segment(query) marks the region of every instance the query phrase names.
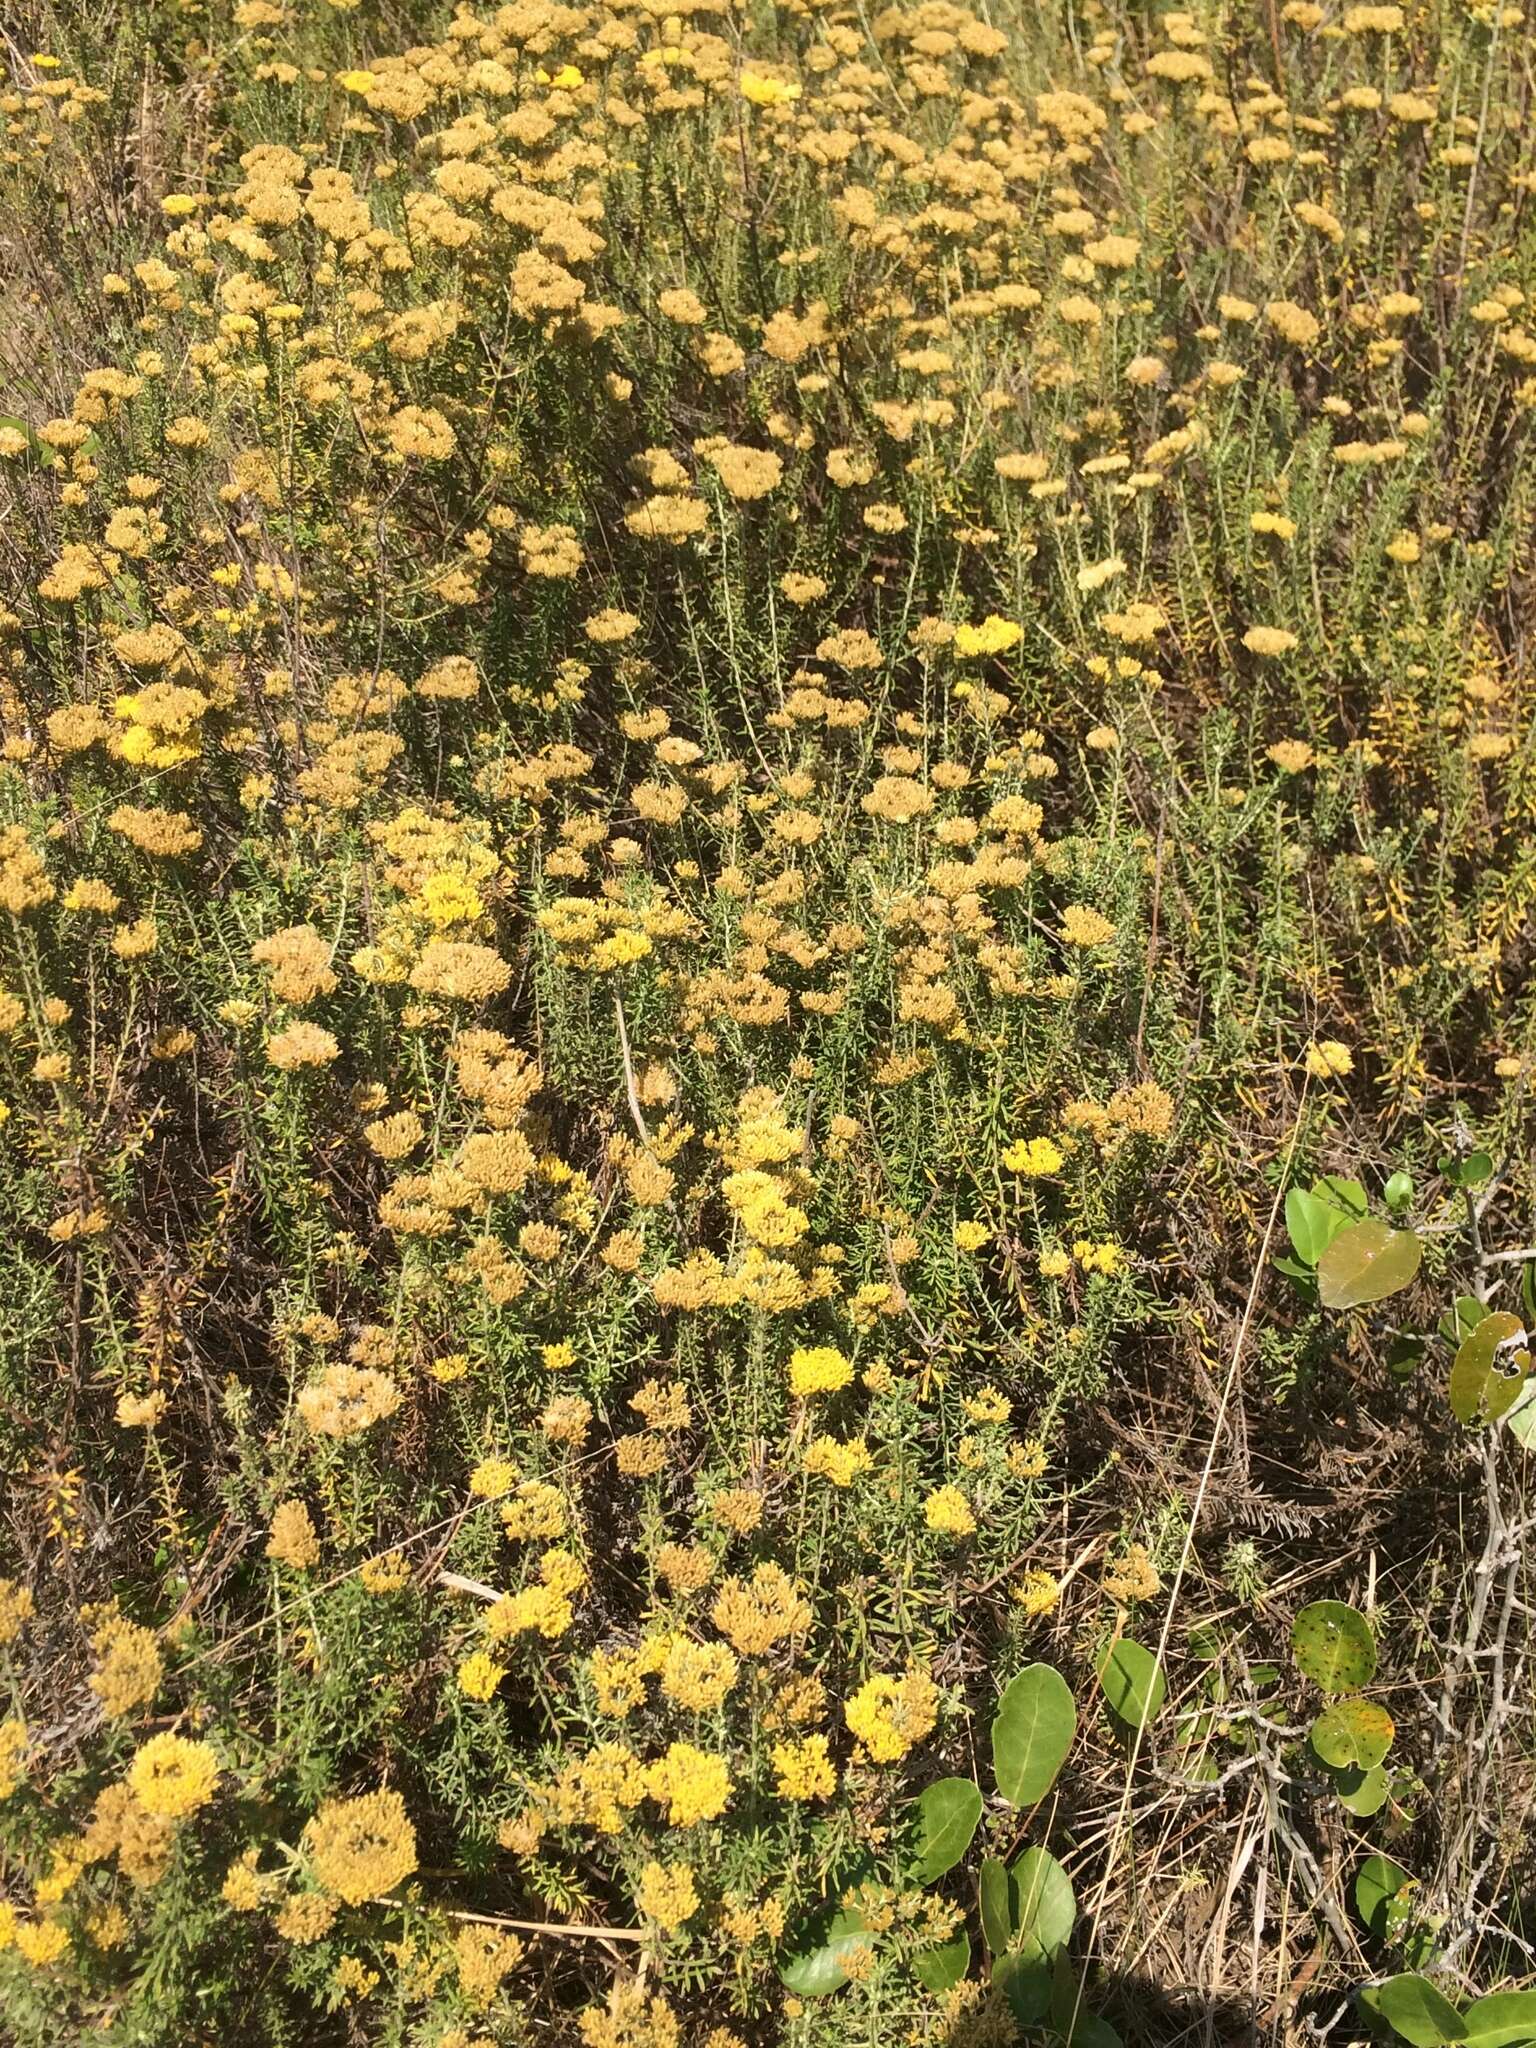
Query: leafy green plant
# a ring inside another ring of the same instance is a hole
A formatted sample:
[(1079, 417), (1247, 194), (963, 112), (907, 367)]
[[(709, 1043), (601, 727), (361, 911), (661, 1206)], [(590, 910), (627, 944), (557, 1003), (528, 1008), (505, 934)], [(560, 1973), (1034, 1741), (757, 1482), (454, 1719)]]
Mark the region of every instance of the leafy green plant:
[[(1056, 1961), (1064, 1954), (1077, 1914), (1071, 1884), (1060, 1864), (1043, 1846), (1031, 1845), (1009, 1863), (994, 1854), (982, 1858), (975, 1890), (981, 1931), (989, 1953), (991, 1982), (1022, 2023), (1041, 2021), (1050, 2008)], [(1052, 1788), (1070, 1752), (1078, 1722), (1071, 1690), (1054, 1667), (1038, 1661), (1024, 1668), (1002, 1689), (991, 1730), (992, 1774), (1002, 1813), (1034, 1810)], [(907, 1884), (928, 1887), (950, 1874), (963, 1862), (983, 1819), (985, 1804), (980, 1788), (970, 1779), (949, 1776), (924, 1787), (911, 1802), (903, 1872)], [(845, 1965), (852, 1952), (872, 1940), (866, 1916), (847, 1905), (828, 1912), (802, 1934), (781, 1966), (781, 1979), (802, 1997), (819, 1997), (841, 1988), (849, 1979)], [(971, 1937), (963, 1929), (947, 1940), (912, 1954), (909, 1968), (927, 1989), (945, 1990), (965, 1976), (971, 1957)]]
[[(1369, 1198), (1360, 1181), (1332, 1175), (1316, 1179), (1309, 1190), (1296, 1185), (1287, 1190), (1284, 1213), (1292, 1256), (1277, 1256), (1274, 1263), (1326, 1309), (1338, 1311), (1376, 1304), (1412, 1284), (1422, 1260), (1422, 1242), (1412, 1230), (1396, 1228), (1368, 1214)], [(1391, 1177), (1383, 1194), (1394, 1216), (1402, 1212), (1413, 1198), (1412, 1178), (1400, 1172)]]

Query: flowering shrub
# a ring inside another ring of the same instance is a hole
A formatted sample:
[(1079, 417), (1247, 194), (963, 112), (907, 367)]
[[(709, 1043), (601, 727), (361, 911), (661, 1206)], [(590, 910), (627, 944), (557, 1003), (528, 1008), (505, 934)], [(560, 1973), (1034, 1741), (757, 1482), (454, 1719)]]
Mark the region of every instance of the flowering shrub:
[[(1179, 1998), (1257, 1997), (1271, 2019), (1398, 1963), (1505, 1981), (1528, 1971), (1529, 1774), (1498, 1761), (1531, 1731), (1513, 1536), (1462, 1581), (1466, 1425), (1516, 1426), (1529, 1167), (1534, 692), (1526, 660), (1536, 368), (1526, 25), (1513, 6), (891, 7), (207, 0), (106, 16), (25, 0), (7, 27), (0, 186), (9, 413), (0, 424), (0, 1418), (9, 1488), (0, 1601), (0, 2032), (9, 2040), (660, 2044), (968, 2042), (1148, 2026), (1137, 1970)], [(1283, 1758), (1290, 1616), (1301, 1592), (1369, 1605), (1398, 1722), (1357, 1686)], [(1051, 1802), (977, 1773), (978, 1733), (1049, 1658), (1082, 1723)], [(1398, 1165), (1419, 1175), (1425, 1273), (1378, 1216), (1341, 1280), (1331, 1246)], [(1384, 1844), (1408, 1860), (1359, 1926), (1329, 1875)], [(1447, 1413), (1414, 1373), (1485, 1323)], [(1376, 1318), (1382, 1255), (1407, 1296), (1419, 1350)], [(1327, 1932), (1316, 1971), (1274, 1930), (1313, 1912)], [(1269, 1287), (1287, 1187), (1293, 1287)], [(1448, 1273), (1452, 1230), (1471, 1232), (1471, 1293)]]

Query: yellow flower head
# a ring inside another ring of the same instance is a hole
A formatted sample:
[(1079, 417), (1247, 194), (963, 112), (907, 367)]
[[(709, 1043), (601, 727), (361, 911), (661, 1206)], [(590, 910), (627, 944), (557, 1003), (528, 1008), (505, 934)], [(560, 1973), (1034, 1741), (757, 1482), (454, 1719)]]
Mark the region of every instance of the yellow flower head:
[(937, 1534), (959, 1537), (969, 1536), (974, 1533), (976, 1526), (975, 1516), (963, 1493), (953, 1485), (943, 1485), (929, 1494), (924, 1503), (924, 1519), (929, 1530)]
[(151, 1738), (136, 1754), (128, 1771), (128, 1783), (140, 1807), (151, 1815), (174, 1819), (184, 1817), (212, 1800), (220, 1766), (210, 1745), (166, 1732)]
[(1019, 625), (996, 614), (989, 614), (979, 625), (963, 624), (956, 628), (953, 643), (955, 654), (965, 658), (982, 658), (1008, 652), (1022, 641), (1022, 629)]
[(937, 1721), (938, 1690), (926, 1675), (914, 1668), (899, 1679), (880, 1674), (868, 1680), (844, 1707), (848, 1727), (875, 1762), (897, 1762), (931, 1732)]
[(636, 1898), (641, 1911), (668, 1932), (681, 1925), (697, 1911), (700, 1903), (694, 1881), (693, 1867), (686, 1863), (667, 1867), (654, 1860), (646, 1862), (636, 1889)]
[(669, 1825), (680, 1828), (719, 1817), (731, 1800), (731, 1778), (725, 1761), (686, 1742), (673, 1742), (665, 1755), (647, 1767), (645, 1777), (647, 1794), (666, 1808)]
[(790, 1392), (799, 1399), (819, 1393), (836, 1391), (848, 1385), (853, 1377), (853, 1365), (834, 1346), (798, 1347), (792, 1354), (789, 1369)]
[(1323, 1080), (1346, 1077), (1354, 1070), (1354, 1060), (1350, 1048), (1342, 1042), (1330, 1039), (1309, 1044), (1304, 1055), (1304, 1063), (1307, 1073), (1313, 1078)]
[(1065, 1163), (1065, 1156), (1058, 1145), (1048, 1137), (1037, 1137), (1032, 1139), (1016, 1141), (1002, 1152), (1001, 1159), (1005, 1168), (1028, 1178), (1046, 1177), (1059, 1171)]
[(479, 1701), (489, 1701), (507, 1670), (483, 1651), (476, 1651), (463, 1660), (458, 1667), (457, 1680), (460, 1691), (469, 1698)]
[(802, 88), (798, 83), (786, 82), (749, 70), (744, 70), (740, 75), (739, 85), (742, 96), (752, 104), (763, 107), (771, 107), (793, 102), (801, 98)]
[(836, 1769), (829, 1754), (827, 1738), (821, 1735), (811, 1735), (803, 1740), (775, 1743), (770, 1754), (780, 1797), (801, 1803), (830, 1798), (835, 1794), (838, 1781)]

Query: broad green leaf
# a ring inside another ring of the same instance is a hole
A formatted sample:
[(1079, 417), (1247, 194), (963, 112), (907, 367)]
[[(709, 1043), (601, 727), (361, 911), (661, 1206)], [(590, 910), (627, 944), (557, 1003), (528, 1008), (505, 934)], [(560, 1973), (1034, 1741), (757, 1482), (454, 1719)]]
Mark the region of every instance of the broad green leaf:
[(1408, 1286), (1417, 1274), (1423, 1253), (1420, 1241), (1412, 1231), (1396, 1230), (1376, 1218), (1351, 1225), (1330, 1243), (1317, 1262), (1319, 1297), (1324, 1307), (1341, 1311), (1378, 1302)]
[(1301, 1609), (1292, 1625), (1292, 1646), (1301, 1671), (1326, 1691), (1338, 1693), (1352, 1692), (1369, 1683), (1376, 1669), (1376, 1644), (1368, 1621), (1354, 1609), (1338, 1601), (1324, 1600)]
[(1065, 1949), (1076, 1920), (1076, 1904), (1071, 1884), (1060, 1864), (1046, 1850), (1037, 1847), (1026, 1850), (1009, 1871), (1014, 1935), (1008, 1954), (995, 1954), (993, 1979), (1003, 1990), (1014, 2017), (1025, 2026), (1035, 2025), (1044, 2017), (1051, 2003), (1056, 1960)]
[(1337, 1204), (1320, 1198), (1317, 1192), (1308, 1192), (1294, 1185), (1287, 1193), (1285, 1203), (1286, 1226), (1292, 1247), (1305, 1268), (1315, 1268), (1322, 1253), (1337, 1235), (1349, 1226), (1351, 1218)]
[(1133, 1639), (1121, 1637), (1112, 1646), (1099, 1666), (1098, 1677), (1108, 1704), (1117, 1718), (1133, 1732), (1145, 1728), (1159, 1713), (1166, 1697), (1166, 1681), (1156, 1658)]
[(1313, 1746), (1324, 1762), (1334, 1768), (1356, 1767), (1366, 1771), (1380, 1764), (1390, 1748), (1395, 1729), (1391, 1715), (1377, 1703), (1355, 1696), (1335, 1702), (1318, 1717), (1310, 1733)]
[(987, 1945), (994, 1958), (1005, 1954), (1012, 1945), (1015, 1925), (1013, 1886), (1007, 1868), (999, 1858), (988, 1858), (982, 1865), (979, 1875), (978, 1890), (981, 1921)]
[(1385, 1915), (1387, 1906), (1410, 1880), (1410, 1873), (1390, 1858), (1373, 1853), (1362, 1861), (1355, 1880), (1354, 1898), (1357, 1911), (1368, 1930), (1379, 1937), (1385, 1932)]
[(1490, 1994), (1476, 2000), (1462, 2014), (1466, 2041), (1478, 2048), (1529, 2048), (1536, 2043), (1536, 1991), (1516, 1991)]
[(1384, 1186), (1383, 1197), (1386, 1206), (1395, 1214), (1407, 1208), (1412, 1201), (1414, 1190), (1414, 1183), (1411, 1175), (1405, 1170), (1399, 1170), (1390, 1177)]
[(999, 1792), (1015, 1807), (1032, 1808), (1050, 1789), (1070, 1748), (1076, 1729), (1076, 1710), (1069, 1686), (1051, 1666), (1037, 1661), (1018, 1674), (1004, 1690), (992, 1728), (993, 1765)]
[(843, 1965), (846, 1958), (869, 1941), (869, 1933), (862, 1917), (858, 1912), (838, 1911), (817, 1930), (821, 1938), (810, 1940), (781, 1964), (779, 1974), (786, 1987), (801, 1996), (815, 1997), (828, 1995), (849, 1981)]
[(1466, 2037), (1462, 2016), (1427, 1977), (1405, 1972), (1375, 1987), (1375, 2006), (1397, 2033), (1415, 2048), (1442, 2048), (1442, 2044), (1462, 2042)]
[(929, 1884), (953, 1868), (965, 1855), (980, 1819), (983, 1807), (982, 1794), (971, 1780), (952, 1776), (926, 1787), (917, 1800), (920, 1833), (917, 1855), (910, 1875), (916, 1884)]
[(919, 1953), (913, 1957), (911, 1966), (914, 1974), (927, 1989), (941, 1993), (947, 1991), (964, 1978), (970, 1966), (971, 1944), (969, 1935), (963, 1930), (950, 1941)]
[(1369, 1770), (1344, 1769), (1335, 1775), (1335, 1784), (1340, 1803), (1352, 1814), (1360, 1818), (1373, 1817), (1386, 1802), (1390, 1794), (1392, 1782), (1391, 1774), (1379, 1765)]
[(1045, 1848), (1031, 1847), (1018, 1858), (1009, 1871), (1014, 1887), (1017, 1939), (1021, 1954), (1053, 1958), (1069, 1941), (1076, 1919), (1076, 1903), (1070, 1880), (1060, 1864)]
[(1465, 1425), (1497, 1420), (1513, 1406), (1521, 1391), (1531, 1362), (1522, 1321), (1506, 1311), (1486, 1314), (1462, 1340), (1451, 1369), (1449, 1384), (1450, 1405), (1458, 1421)]

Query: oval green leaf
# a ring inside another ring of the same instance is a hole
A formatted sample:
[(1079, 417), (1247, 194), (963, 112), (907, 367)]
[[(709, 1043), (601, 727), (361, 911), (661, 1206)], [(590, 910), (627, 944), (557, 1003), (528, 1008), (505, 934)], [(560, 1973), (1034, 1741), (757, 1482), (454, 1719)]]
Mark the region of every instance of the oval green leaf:
[(1366, 1189), (1359, 1180), (1327, 1174), (1314, 1182), (1312, 1190), (1313, 1196), (1333, 1206), (1350, 1221), (1362, 1220), (1368, 1213), (1369, 1201)]
[(1376, 2008), (1400, 2036), (1415, 2048), (1443, 2048), (1443, 2044), (1461, 2042), (1467, 2037), (1461, 2015), (1428, 1978), (1407, 1972), (1375, 1987)]
[(1107, 1702), (1117, 1719), (1134, 1732), (1145, 1728), (1159, 1713), (1166, 1697), (1166, 1681), (1156, 1658), (1133, 1639), (1120, 1637), (1100, 1663), (1098, 1677)]
[(1355, 1696), (1335, 1702), (1318, 1717), (1311, 1731), (1312, 1746), (1324, 1762), (1334, 1769), (1353, 1767), (1368, 1771), (1381, 1763), (1389, 1750), (1396, 1730), (1391, 1715), (1380, 1704)]
[(1122, 2039), (1116, 2030), (1100, 2016), (1084, 2012), (1079, 2015), (1068, 2040), (1067, 2048), (1123, 2048)]
[(1089, 2011), (1086, 2002), (1088, 1987), (1083, 1975), (1063, 1954), (1057, 1958), (1054, 1969), (1049, 2024), (1058, 2039), (1059, 2048), (1123, 2048), (1119, 2035), (1106, 2021)]
[(1376, 1669), (1376, 1647), (1370, 1624), (1356, 1610), (1341, 1602), (1326, 1600), (1310, 1604), (1297, 1614), (1292, 1631), (1292, 1646), (1300, 1670), (1326, 1691), (1340, 1693), (1355, 1691), (1369, 1683)]
[(1423, 1253), (1420, 1241), (1412, 1231), (1394, 1230), (1376, 1218), (1350, 1225), (1332, 1241), (1319, 1258), (1317, 1269), (1320, 1301), (1325, 1308), (1343, 1310), (1378, 1302), (1408, 1286), (1417, 1274)]
[(1505, 1419), (1505, 1428), (1526, 1450), (1536, 1450), (1536, 1381), (1528, 1379)]
[(992, 1728), (993, 1767), (999, 1792), (1015, 1807), (1031, 1808), (1049, 1791), (1069, 1751), (1076, 1729), (1076, 1710), (1069, 1686), (1051, 1666), (1037, 1661), (1018, 1674), (1003, 1692)]
[(917, 1855), (911, 1874), (914, 1883), (927, 1885), (946, 1873), (962, 1859), (973, 1838), (983, 1810), (982, 1794), (972, 1781), (957, 1776), (941, 1780), (924, 1789), (917, 1801), (920, 1832)]

